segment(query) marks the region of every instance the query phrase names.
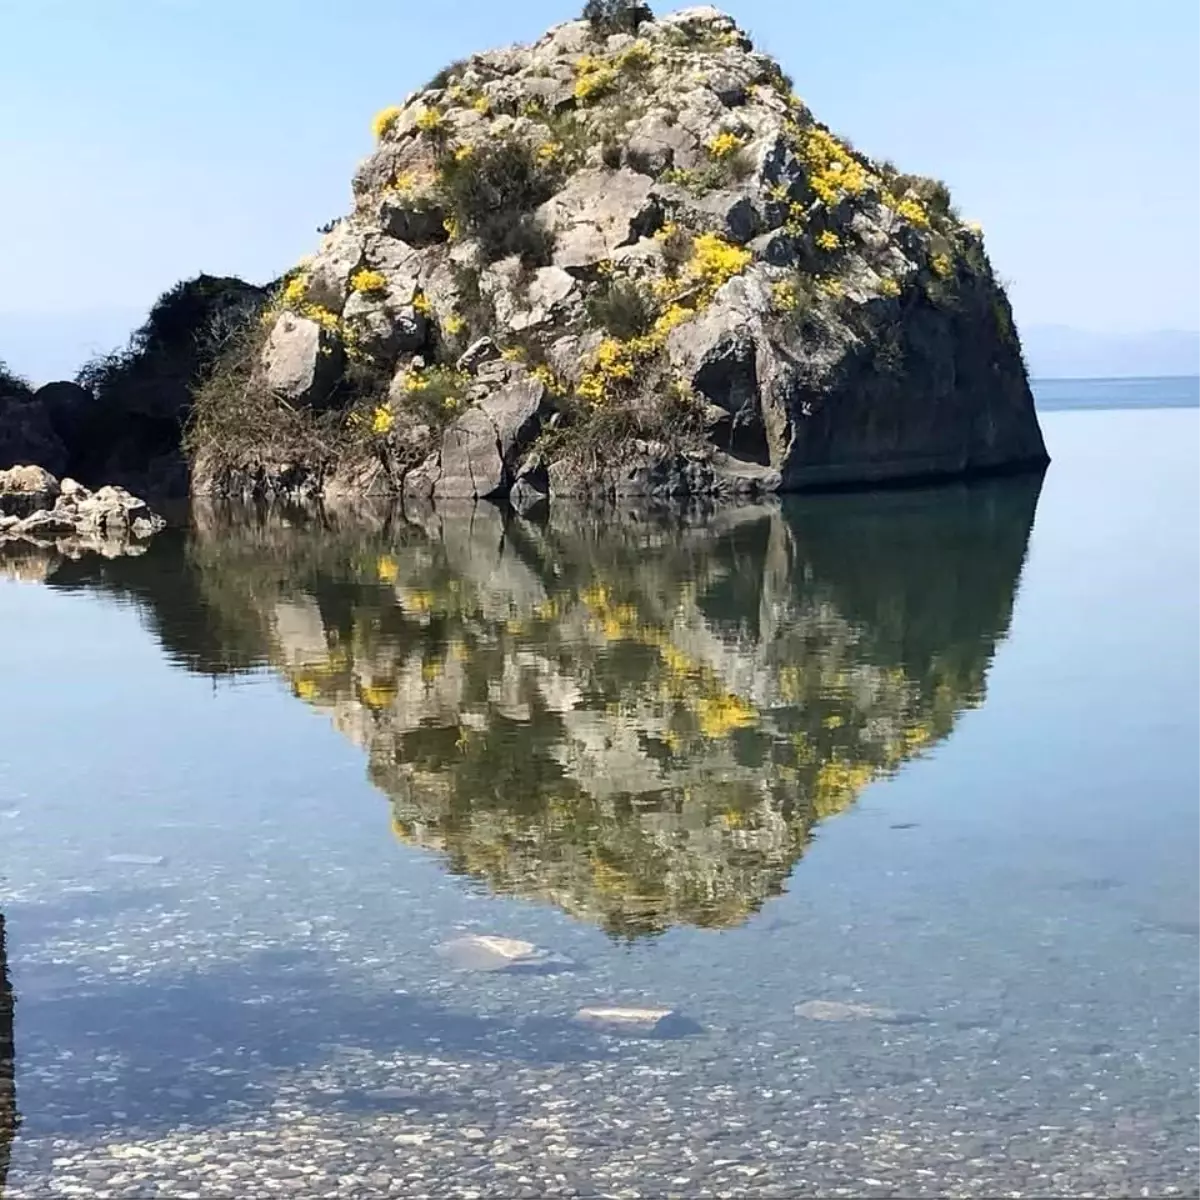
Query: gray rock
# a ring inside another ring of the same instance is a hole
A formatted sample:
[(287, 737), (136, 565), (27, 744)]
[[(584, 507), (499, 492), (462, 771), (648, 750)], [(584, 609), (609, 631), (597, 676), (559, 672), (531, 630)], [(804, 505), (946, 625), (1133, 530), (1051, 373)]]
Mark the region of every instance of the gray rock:
[(474, 372), (485, 363), (499, 359), (500, 351), (492, 337), (484, 336), (471, 343), (458, 359), (456, 365), (458, 370), (470, 372)]
[(505, 465), (500, 451), (495, 424), (480, 407), (467, 410), (443, 434), (440, 461), (440, 475), (432, 487), (435, 499), (467, 499), (484, 498), (501, 494), (505, 480)]
[(538, 219), (555, 234), (553, 265), (566, 268), (590, 266), (612, 257), (614, 251), (653, 231), (658, 222), (658, 206), (651, 194), (652, 179), (628, 169), (615, 170), (591, 169), (578, 172), (561, 191), (538, 209)]
[(437, 954), (456, 970), (482, 972), (505, 972), (536, 971), (554, 967), (562, 968), (570, 965), (568, 960), (540, 949), (533, 944), (522, 940), (493, 935), (468, 935), (442, 944), (437, 949)]
[(494, 425), (499, 451), (504, 463), (513, 470), (526, 448), (538, 435), (543, 420), (547, 413), (548, 394), (545, 385), (535, 378), (525, 377), (508, 384), (495, 392), (482, 402), (480, 407)]
[(350, 279), (363, 264), (364, 254), (364, 235), (348, 221), (340, 221), (324, 238), (318, 253), (313, 259), (308, 272), (307, 300), (340, 315), (350, 290)]
[(285, 311), (279, 315), (269, 336), (264, 352), (265, 383), (271, 391), (290, 402), (317, 405), (326, 398), (337, 380), (341, 368), (342, 352), (340, 342), (321, 327), (316, 321)]
[(20, 518), (27, 517), (39, 510), (51, 508), (60, 494), (60, 485), (55, 476), (41, 466), (21, 465), (0, 472), (0, 514)]
[(386, 192), (380, 204), (380, 227), (388, 235), (414, 247), (422, 247), (448, 240), (444, 225), (446, 214), (443, 208), (431, 202), (415, 202), (400, 196), (394, 192)]
[(868, 1020), (886, 1023), (896, 1023), (902, 1020), (901, 1014), (889, 1008), (877, 1006), (821, 1000), (811, 1000), (797, 1005), (794, 1010), (796, 1015), (811, 1020), (829, 1022)]
[(363, 352), (380, 364), (391, 364), (400, 353), (419, 351), (428, 340), (428, 320), (410, 305), (399, 308), (386, 298), (355, 292), (347, 299), (343, 312), (343, 319), (349, 335)]
[(598, 1006), (579, 1009), (574, 1017), (575, 1022), (600, 1032), (619, 1037), (666, 1038), (680, 1037), (702, 1032), (700, 1025), (673, 1009), (648, 1007)]
[(77, 521), (67, 514), (60, 511), (40, 510), (33, 513), (21, 520), (9, 531), (14, 535), (27, 538), (50, 537), (74, 533), (78, 527)]

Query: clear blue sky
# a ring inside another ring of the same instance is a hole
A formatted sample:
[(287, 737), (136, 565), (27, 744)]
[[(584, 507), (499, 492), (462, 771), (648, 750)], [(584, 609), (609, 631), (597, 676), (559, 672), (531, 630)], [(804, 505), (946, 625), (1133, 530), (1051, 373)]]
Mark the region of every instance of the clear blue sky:
[[(574, 16), (582, 0), (433, 0), (0, 0), (0, 155), (4, 184), (0, 191), (0, 314), (144, 311), (162, 289), (202, 270), (266, 280), (315, 247), (317, 225), (347, 210), (352, 167), (370, 148), (369, 120), (451, 60), (494, 45), (533, 39), (551, 24)], [(793, 0), (728, 0), (727, 8), (762, 48), (778, 57), (817, 116), (869, 153), (947, 180), (964, 215), (982, 222), (995, 266), (1008, 282), (1021, 324), (1060, 323), (1107, 331), (1197, 327), (1200, 290), (1200, 9), (1195, 0), (908, 0), (861, 0), (854, 4)]]

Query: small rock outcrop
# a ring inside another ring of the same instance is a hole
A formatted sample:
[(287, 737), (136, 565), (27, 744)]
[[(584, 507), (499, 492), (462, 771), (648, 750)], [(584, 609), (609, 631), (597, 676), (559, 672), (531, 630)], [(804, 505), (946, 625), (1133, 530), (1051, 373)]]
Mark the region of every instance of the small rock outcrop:
[(179, 283), (160, 297), (125, 348), (96, 358), (84, 365), (75, 381), (55, 381), (34, 389), (0, 369), (0, 469), (33, 462), (58, 476), (69, 476), (93, 488), (116, 483), (146, 496), (184, 496), (189, 488), (189, 475), (183, 450), (183, 434), (191, 412), (193, 391), (216, 359), (242, 338), (246, 321), (263, 303), (268, 291), (237, 279), (204, 275)]
[(728, 17), (711, 7), (689, 8), (658, 19), (626, 5), (632, 15), (617, 32), (582, 19), (557, 26), (532, 45), (480, 53), (454, 65), (375, 120), (378, 146), (353, 177), (354, 208), (286, 278), (263, 317), (256, 353), (238, 358), (198, 400), (193, 485), (207, 493), (287, 492), (293, 480), (318, 493), (332, 483), (431, 499), (518, 495), (526, 505), (543, 496), (596, 492), (612, 495), (745, 494), (1040, 466), (1047, 462), (1009, 302), (990, 267), (980, 229), (959, 219), (944, 185), (868, 158), (815, 119), (779, 66)]
[(92, 549), (108, 553), (134, 551), (165, 526), (165, 520), (149, 508), (145, 502), (120, 487), (108, 485), (93, 492), (71, 478), (58, 479), (42, 467), (24, 465), (0, 472), (0, 551), (9, 542), (31, 542), (42, 546), (57, 545), (63, 550)]

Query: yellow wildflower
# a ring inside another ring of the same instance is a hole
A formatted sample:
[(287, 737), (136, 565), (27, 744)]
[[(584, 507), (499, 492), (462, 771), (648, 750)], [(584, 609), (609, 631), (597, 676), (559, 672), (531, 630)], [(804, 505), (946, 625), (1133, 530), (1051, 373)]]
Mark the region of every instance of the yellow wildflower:
[(302, 304), (306, 297), (308, 282), (307, 278), (303, 273), (295, 276), (286, 285), (283, 292), (283, 302), (286, 307), (294, 307)]
[(841, 240), (837, 233), (831, 230), (824, 230), (815, 238), (817, 246), (823, 250), (830, 251), (837, 250), (841, 244)]
[(772, 288), (772, 301), (774, 310), (781, 313), (794, 312), (800, 302), (795, 281), (785, 280), (774, 284)]
[(486, 95), (481, 95), (473, 101), (472, 108), (479, 114), (486, 115), (490, 112), (491, 108), (490, 101)]
[(930, 261), (930, 266), (935, 275), (941, 278), (948, 278), (953, 272), (953, 265), (949, 256), (943, 253), (933, 255)]
[(397, 106), (389, 106), (377, 113), (372, 122), (372, 130), (377, 140), (382, 140), (391, 132), (401, 114), (401, 108)]
[(439, 111), (433, 108), (425, 107), (418, 115), (415, 121), (416, 128), (422, 132), (432, 134), (442, 130), (444, 125), (442, 116)]
[(350, 281), (352, 289), (357, 292), (368, 294), (384, 292), (387, 288), (387, 282), (385, 276), (380, 272), (364, 268), (358, 271), (352, 276)]
[(394, 425), (394, 416), (387, 406), (379, 406), (374, 409), (372, 416), (372, 433), (376, 435), (383, 435), (391, 431)]
[(456, 313), (450, 313), (442, 323), (443, 330), (450, 336), (456, 336), (464, 330), (466, 323), (463, 317)]
[(412, 303), (413, 309), (420, 315), (427, 318), (433, 314), (433, 307), (426, 295), (422, 292), (418, 291), (414, 296)]
[(744, 141), (737, 135), (728, 131), (722, 131), (712, 138), (705, 146), (712, 157), (719, 159), (726, 158), (742, 147)]
[(899, 283), (896, 279), (889, 277), (884, 277), (879, 282), (877, 286), (877, 290), (880, 295), (890, 298), (898, 297), (901, 293), (901, 287)]

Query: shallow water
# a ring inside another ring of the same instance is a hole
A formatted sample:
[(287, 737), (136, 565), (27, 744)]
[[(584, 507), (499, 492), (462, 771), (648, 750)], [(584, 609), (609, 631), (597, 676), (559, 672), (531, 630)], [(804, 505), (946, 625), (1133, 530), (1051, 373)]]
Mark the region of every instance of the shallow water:
[[(1051, 412), (1043, 422), (1054, 463), (1043, 480), (789, 501), (695, 520), (597, 522), (563, 511), (546, 526), (474, 514), (388, 516), (370, 530), (269, 522), (225, 528), (202, 513), (191, 535), (165, 535), (140, 559), (9, 565), (27, 581), (0, 582), (6, 697), (0, 729), (0, 900), (15, 1007), (15, 1107), (6, 1195), (398, 1195), (1195, 1194), (1197, 1108), (1197, 411)], [(463, 972), (438, 947), (470, 933), (522, 938), (553, 956), (537, 971)], [(682, 1036), (618, 1037), (572, 1020), (588, 1004), (675, 1008)]]

